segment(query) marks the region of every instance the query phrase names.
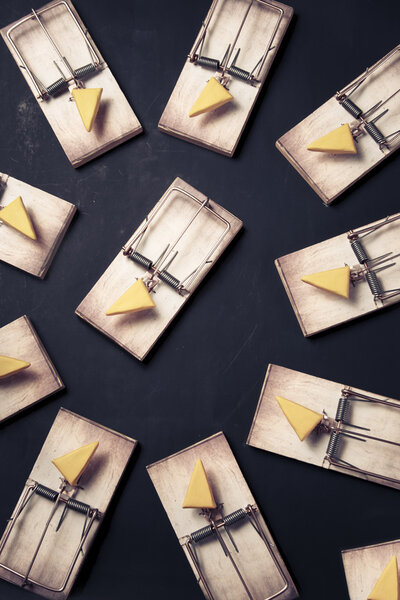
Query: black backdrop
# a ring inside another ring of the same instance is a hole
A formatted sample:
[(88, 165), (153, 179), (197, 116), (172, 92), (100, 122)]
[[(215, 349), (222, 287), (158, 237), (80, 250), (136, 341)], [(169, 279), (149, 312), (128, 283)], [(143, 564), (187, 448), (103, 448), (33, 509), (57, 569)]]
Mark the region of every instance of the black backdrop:
[[(68, 389), (0, 426), (0, 523), (6, 522), (60, 405), (137, 439), (141, 443), (72, 593), (77, 600), (203, 598), (144, 467), (222, 429), (274, 535), (304, 600), (348, 598), (339, 550), (399, 538), (400, 529), (396, 491), (260, 451), (245, 445), (268, 361), (393, 397), (400, 397), (398, 374), (398, 332), (400, 308), (394, 307), (309, 339), (304, 339), (273, 263), (274, 258), (398, 211), (398, 173), (400, 156), (392, 156), (328, 209), (274, 147), (275, 140), (363, 70), (399, 43), (400, 4), (395, 0), (338, 0), (334, 3), (293, 0), (295, 16), (233, 160), (159, 133), (156, 126), (207, 9), (210, 1), (76, 0), (77, 8), (144, 127), (145, 133), (75, 171), (70, 165), (3, 42), (0, 46), (1, 80), (0, 109), (0, 170), (77, 204), (78, 211), (44, 282), (0, 263), (0, 325), (29, 314)], [(177, 174), (245, 221), (245, 230), (213, 270), (143, 365), (73, 314), (76, 307), (148, 211)], [(0, 6), (0, 23), (2, 27), (30, 11), (32, 0), (3, 1)], [(0, 600), (18, 600), (26, 597), (23, 590), (0, 581)]]

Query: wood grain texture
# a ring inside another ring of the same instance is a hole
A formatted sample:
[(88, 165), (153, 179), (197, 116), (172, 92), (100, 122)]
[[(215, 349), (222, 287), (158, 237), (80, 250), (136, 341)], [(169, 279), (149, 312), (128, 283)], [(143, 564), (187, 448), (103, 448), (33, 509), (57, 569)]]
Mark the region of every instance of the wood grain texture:
[[(367, 133), (359, 138), (357, 146), (358, 151), (357, 155), (337, 155), (307, 151), (307, 145), (345, 123), (353, 123), (353, 118), (339, 103), (334, 96), (279, 139), (275, 145), (321, 198), (328, 205), (347, 189), (400, 147), (400, 139), (392, 148), (381, 151), (373, 139)], [(400, 66), (400, 51), (390, 59), (351, 96), (351, 100), (366, 111), (372, 107), (380, 100), (385, 100), (399, 88)], [(396, 96), (384, 106), (390, 110), (379, 122), (379, 127), (385, 136), (400, 128), (400, 108), (399, 97)]]
[(342, 551), (342, 557), (346, 578), (350, 600), (365, 600), (370, 593), (385, 568), (393, 556), (397, 557), (398, 564), (400, 564), (400, 539), (394, 541)]
[[(217, 503), (223, 503), (223, 511), (225, 515), (255, 502), (246, 482), (223, 433), (221, 432), (196, 444), (147, 467), (149, 475), (188, 560), (195, 574), (196, 569), (185, 546), (189, 534), (208, 524), (206, 520), (197, 509), (182, 509), (182, 504), (193, 468), (198, 457), (202, 460)], [(263, 600), (273, 595), (282, 588), (282, 578), (265, 545), (249, 522), (231, 527), (231, 532), (240, 553), (231, 552), (255, 600)], [(215, 600), (242, 600), (247, 597), (235, 571), (224, 554), (217, 540), (213, 538), (202, 542), (196, 545), (197, 555)], [(277, 559), (288, 581), (288, 588), (279, 596), (279, 600), (297, 598), (297, 592), (264, 520), (257, 509), (259, 524), (265, 532)], [(223, 535), (228, 547), (233, 550), (229, 539)], [(200, 583), (203, 593), (207, 596), (204, 586)]]
[[(241, 228), (242, 222), (213, 201), (208, 204), (216, 214), (221, 216), (229, 222), (230, 228), (210, 258), (210, 263), (205, 265), (201, 272), (190, 287), (189, 294), (182, 296), (166, 284), (159, 284), (153, 297), (157, 308), (139, 313), (111, 316), (106, 316), (106, 310), (137, 278), (145, 276), (145, 268), (128, 259), (121, 250), (117, 256), (76, 310), (76, 314), (87, 321), (139, 359), (143, 360), (161, 335), (181, 309), (214, 264)], [(174, 191), (150, 225), (139, 250), (143, 254), (155, 260), (173, 240), (194, 215), (198, 207), (197, 203), (189, 199), (178, 191)], [(179, 279), (193, 271), (224, 230), (222, 222), (207, 211), (202, 211), (192, 224), (176, 248), (180, 252), (169, 270)], [(166, 195), (172, 187), (178, 187), (192, 194), (202, 202), (207, 197), (178, 177), (167, 190)], [(164, 195), (149, 214), (149, 219), (163, 200)]]
[(63, 383), (28, 317), (24, 316), (0, 328), (0, 355), (10, 356), (31, 363), (30, 367), (0, 382), (0, 422), (1, 422), (56, 392), (64, 388)]
[[(108, 67), (104, 62), (104, 68), (85, 80), (85, 87), (104, 88), (99, 111), (91, 133), (86, 131), (74, 102), (70, 101), (68, 92), (44, 101), (39, 98), (30, 78), (23, 68), (21, 71), (72, 165), (77, 167), (140, 133), (142, 128), (136, 116)], [(28, 20), (11, 33), (13, 41), (35, 75), (47, 87), (61, 77), (54, 60), (65, 75), (69, 76), (64, 65), (55, 52), (36, 20)], [(41, 19), (63, 54), (69, 61), (74, 70), (91, 62), (85, 41), (64, 6), (61, 5), (43, 13)], [(19, 60), (7, 37), (7, 31), (14, 23), (1, 29), (2, 36), (18, 65)], [(65, 0), (84, 30), (86, 29), (70, 0)], [(59, 1), (54, 0), (44, 6), (50, 7)], [(87, 32), (87, 36), (95, 47), (91, 37)], [(96, 48), (101, 60), (105, 61)]]
[[(60, 456), (76, 448), (94, 441), (99, 441), (99, 447), (80, 481), (81, 488), (75, 497), (80, 501), (100, 510), (102, 517), (94, 523), (84, 547), (85, 552), (80, 554), (64, 592), (50, 592), (31, 584), (28, 589), (44, 597), (53, 599), (67, 598), (114, 493), (135, 447), (136, 441), (62, 408), (59, 412), (30, 474), (27, 484), (33, 480), (54, 490), (59, 489), (60, 473), (50, 461), (54, 458)], [(60, 586), (71, 562), (82, 532), (85, 516), (69, 510), (59, 532), (55, 531), (63, 506), (59, 506), (48, 530), (31, 573), (32, 578), (53, 587)], [(34, 496), (22, 513), (0, 557), (1, 563), (22, 573), (26, 571), (51, 509), (53, 503), (39, 496)], [(0, 577), (21, 586), (21, 578), (0, 567)]]
[[(214, 111), (189, 119), (189, 110), (212, 75), (213, 71), (194, 64), (187, 59), (179, 78), (161, 117), (158, 127), (161, 131), (228, 156), (233, 155), (252, 110), (277, 53), (293, 14), (293, 8), (271, 0), (273, 6), (281, 8), (284, 13), (272, 45), (273, 49), (269, 52), (260, 76), (260, 83), (253, 86), (238, 79), (230, 79), (229, 90), (234, 97), (234, 101)], [(263, 54), (279, 17), (278, 11), (255, 1), (235, 47), (241, 49), (237, 65), (246, 70), (251, 71)], [(229, 44), (233, 43), (236, 34), (248, 6), (248, 0), (220, 0), (211, 19), (209, 29), (203, 51), (204, 55), (221, 60)]]
[[(340, 472), (395, 488), (400, 490), (400, 484), (388, 482), (378, 477), (368, 477), (329, 464), (325, 459), (329, 438), (328, 434), (314, 432), (305, 440), (301, 442), (282, 411), (274, 396), (281, 396), (321, 413), (324, 409), (330, 418), (335, 418), (338, 403), (344, 384), (329, 381), (279, 366), (270, 363), (247, 441), (249, 445), (321, 467)], [(368, 440), (365, 444), (345, 437), (341, 447), (340, 458), (360, 468), (385, 476), (400, 479), (399, 447)], [(367, 434), (400, 443), (400, 410), (376, 404), (370, 404), (362, 402), (352, 402), (350, 423), (371, 429)], [(351, 390), (367, 394), (371, 393), (352, 387)], [(390, 399), (397, 404), (400, 408), (400, 401)], [(376, 394), (372, 394), (376, 398), (385, 398)]]
[[(301, 277), (307, 275), (329, 269), (341, 267), (347, 264), (352, 267), (358, 264), (346, 233), (276, 259), (275, 264), (304, 335), (309, 336), (369, 313), (373, 312), (400, 301), (400, 296), (375, 304), (370, 288), (365, 280), (356, 283), (350, 290), (350, 298), (346, 299), (326, 291), (321, 290), (301, 281)], [(363, 246), (370, 258), (376, 258), (388, 252), (400, 253), (400, 221), (396, 221), (383, 227), (363, 240)], [(385, 290), (400, 288), (400, 276), (396, 267), (392, 267), (378, 273), (378, 278)], [(382, 219), (374, 223), (385, 221)]]
[(72, 204), (55, 196), (5, 174), (0, 173), (1, 181), (5, 183), (4, 191), (0, 194), (0, 208), (3, 208), (19, 196), (21, 196), (37, 235), (37, 240), (32, 240), (14, 229), (0, 222), (0, 259), (35, 276), (43, 279), (76, 211), (76, 207)]

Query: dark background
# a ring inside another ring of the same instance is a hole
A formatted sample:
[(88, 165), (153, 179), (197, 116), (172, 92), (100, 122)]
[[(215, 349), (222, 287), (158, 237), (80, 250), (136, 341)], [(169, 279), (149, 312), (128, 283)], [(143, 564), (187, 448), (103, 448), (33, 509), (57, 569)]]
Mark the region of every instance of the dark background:
[[(268, 362), (394, 397), (400, 397), (398, 370), (398, 333), (400, 310), (397, 306), (310, 339), (304, 339), (273, 263), (275, 258), (398, 211), (399, 155), (392, 156), (328, 208), (274, 147), (274, 141), (399, 42), (400, 5), (398, 1), (340, 0), (333, 2), (293, 1), (295, 16), (233, 160), (160, 133), (156, 125), (211, 1), (75, 0), (76, 7), (144, 127), (144, 133), (75, 171), (70, 165), (4, 43), (0, 43), (1, 82), (0, 105), (0, 170), (76, 204), (79, 209), (44, 281), (0, 263), (0, 310), (2, 326), (26, 313), (30, 317), (68, 389), (0, 426), (0, 522), (6, 523), (60, 405), (139, 440), (140, 444), (72, 593), (76, 600), (203, 598), (144, 467), (223, 429), (304, 600), (348, 598), (340, 550), (399, 538), (398, 492), (251, 448), (245, 445)], [(79, 303), (177, 174), (242, 219), (245, 227), (143, 365), (73, 314)], [(30, 12), (31, 0), (1, 1), (0, 24), (4, 26)], [(19, 600), (27, 597), (24, 591), (0, 580), (0, 600)]]

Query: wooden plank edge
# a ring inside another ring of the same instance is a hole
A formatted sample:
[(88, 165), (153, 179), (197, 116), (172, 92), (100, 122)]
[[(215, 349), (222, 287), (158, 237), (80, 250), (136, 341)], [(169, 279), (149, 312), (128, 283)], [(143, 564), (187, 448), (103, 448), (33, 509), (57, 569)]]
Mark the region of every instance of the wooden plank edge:
[(92, 425), (94, 425), (129, 442), (133, 443), (134, 448), (137, 446), (138, 442), (137, 440), (126, 435), (116, 431), (108, 427), (98, 423), (90, 419), (72, 411), (69, 409), (62, 407), (60, 407), (56, 417), (57, 419), (58, 414), (62, 412), (67, 413), (84, 421)]
[(265, 390), (270, 373), (271, 369), (273, 365), (269, 362), (267, 369), (262, 388), (258, 401), (255, 413), (253, 418), (248, 436), (246, 441), (246, 445), (258, 447), (251, 444), (251, 440), (256, 421), (260, 410), (264, 394), (264, 390)]
[(100, 147), (96, 148), (96, 150), (83, 156), (75, 161), (70, 161), (70, 164), (75, 168), (79, 167), (83, 165), (97, 157), (105, 153), (119, 145), (138, 135), (143, 132), (143, 128), (141, 124), (139, 126), (127, 133), (123, 135)]
[(181, 450), (161, 459), (146, 466), (146, 470), (148, 471), (155, 466), (156, 466), (183, 453), (196, 447), (204, 444), (215, 438), (221, 436), (225, 437), (223, 431), (219, 431), (205, 439), (199, 441)]
[(309, 337), (314, 332), (308, 332), (302, 320), (301, 316), (291, 292), (287, 282), (282, 268), (279, 261), (281, 259), (276, 259), (274, 262), (281, 280), (290, 302), (293, 310), (297, 319), (304, 337)]
[(177, 130), (170, 128), (162, 123), (162, 115), (158, 124), (158, 129), (162, 132), (184, 141), (188, 142), (206, 149), (214, 151), (230, 158), (233, 156), (237, 143), (231, 151), (227, 151), (220, 147), (212, 145), (192, 137), (181, 132)]
[(64, 389), (65, 386), (60, 377), (52, 361), (36, 331), (32, 323), (27, 315), (23, 315), (23, 318), (29, 327), (34, 338), (39, 347), (46, 362), (56, 382), (59, 387), (58, 389)]
[(42, 280), (46, 275), (54, 257), (61, 244), (69, 226), (77, 210), (75, 205), (71, 204), (68, 214), (67, 214), (62, 227), (60, 230), (58, 235), (49, 251), (47, 256), (37, 276)]

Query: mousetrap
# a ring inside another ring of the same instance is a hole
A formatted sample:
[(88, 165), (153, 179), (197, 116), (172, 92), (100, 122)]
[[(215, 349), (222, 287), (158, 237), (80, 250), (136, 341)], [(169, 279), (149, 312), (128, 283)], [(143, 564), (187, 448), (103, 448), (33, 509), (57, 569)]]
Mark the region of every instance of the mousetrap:
[(398, 566), (400, 563), (400, 540), (388, 542), (342, 551), (342, 557), (346, 578), (350, 600), (362, 600), (378, 598), (384, 598), (387, 600), (396, 600), (398, 596), (399, 577), (398, 570)]
[(400, 250), (400, 212), (363, 227), (348, 232), (282, 257), (274, 261), (304, 335), (309, 336), (398, 302), (400, 298), (400, 278), (397, 267)]
[(8, 263), (33, 275), (43, 279), (75, 213), (76, 207), (68, 202), (5, 174), (0, 173), (0, 260)]
[(319, 108), (278, 140), (276, 146), (321, 198), (328, 205), (363, 176), (393, 153), (400, 146), (400, 44), (394, 49), (345, 87), (340, 90)]
[(233, 155), (248, 119), (270, 69), (293, 14), (293, 8), (272, 0), (214, 0), (205, 19), (158, 125), (161, 131), (228, 156)]
[(67, 598), (127, 464), (136, 445), (136, 441), (65, 409), (61, 408), (53, 424), (0, 541), (0, 577), (47, 598)]
[(275, 365), (269, 365), (261, 394), (247, 441), (249, 445), (322, 467), (395, 488), (400, 490), (400, 435), (400, 401), (394, 400), (338, 383), (333, 382)]
[(0, 328), (0, 422), (1, 422), (65, 387), (34, 328), (31, 322), (27, 316), (23, 316)]
[(279, 553), (264, 520), (235, 459), (224, 434), (220, 432), (177, 453), (146, 467), (188, 561), (207, 600), (226, 599), (239, 600), (247, 599), (252, 600), (292, 599), (298, 596), (295, 586)]
[(76, 314), (101, 331), (140, 360), (144, 358), (242, 227), (243, 222), (178, 177), (167, 190), (76, 310)]
[(54, 0), (37, 10), (32, 9), (29, 14), (1, 30), (2, 37), (16, 62), (72, 165), (78, 167), (141, 132), (142, 127), (70, 0)]

